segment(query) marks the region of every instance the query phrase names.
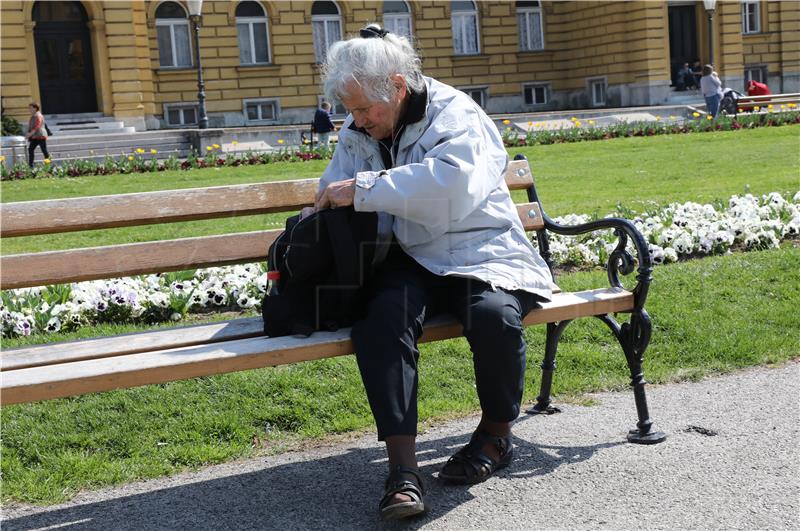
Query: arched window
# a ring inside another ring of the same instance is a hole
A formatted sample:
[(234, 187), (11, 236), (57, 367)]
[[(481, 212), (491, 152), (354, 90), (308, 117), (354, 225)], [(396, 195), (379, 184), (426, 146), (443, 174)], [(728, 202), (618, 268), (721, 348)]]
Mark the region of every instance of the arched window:
[(537, 1), (516, 1), (519, 35), (520, 51), (532, 51), (544, 49), (544, 40), (541, 3)]
[(405, 36), (410, 38), (412, 34), (411, 15), (408, 4), (403, 0), (385, 0), (383, 3), (383, 22), (384, 28), (396, 34)]
[(473, 1), (452, 1), (452, 7), (451, 18), (453, 35), (454, 51), (455, 55), (475, 55), (480, 53), (478, 34), (478, 15), (476, 6)]
[(313, 36), (316, 59), (319, 63), (323, 63), (328, 50), (332, 44), (341, 39), (342, 32), (341, 25), (341, 17), (339, 9), (336, 3), (332, 1), (322, 1), (318, 0), (313, 3), (312, 8), (312, 16)]
[(158, 6), (155, 14), (160, 63), (160, 67), (188, 67), (192, 65), (192, 60), (187, 13), (181, 5), (176, 2), (168, 1)]
[(262, 5), (255, 1), (243, 1), (238, 4), (235, 11), (240, 55), (240, 61), (241, 65), (260, 64), (266, 64), (270, 62), (269, 38), (268, 29), (268, 18)]

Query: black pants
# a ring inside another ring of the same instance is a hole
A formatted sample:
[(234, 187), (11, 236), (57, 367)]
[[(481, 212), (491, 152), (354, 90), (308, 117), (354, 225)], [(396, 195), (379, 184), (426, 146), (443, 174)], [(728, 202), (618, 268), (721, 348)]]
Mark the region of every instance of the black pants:
[(50, 159), (49, 153), (47, 147), (46, 139), (29, 139), (28, 154), (28, 163), (31, 168), (33, 167), (34, 159), (34, 152), (36, 147), (40, 146), (45, 159)]
[(441, 277), (429, 272), (402, 251), (399, 246), (394, 245), (388, 257), (368, 287), (370, 293), (366, 318), (353, 325), (352, 332), (358, 364), (372, 412), (376, 422), (379, 441), (393, 435), (417, 435), (418, 339), (422, 333), (424, 321), (436, 313), (444, 311), (453, 313), (463, 325), (463, 331), (472, 349), (477, 391), (483, 413), (492, 421), (505, 422), (514, 420), (519, 414), (524, 382), (526, 345), (523, 336), (522, 317), (537, 305), (537, 296), (523, 291), (507, 292), (501, 289), (494, 291), (484, 282), (458, 277)]

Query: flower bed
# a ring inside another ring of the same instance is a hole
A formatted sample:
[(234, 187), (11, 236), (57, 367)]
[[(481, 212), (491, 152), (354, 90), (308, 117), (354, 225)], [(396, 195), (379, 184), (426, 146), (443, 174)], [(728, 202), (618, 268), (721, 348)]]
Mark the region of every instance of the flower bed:
[[(762, 109), (756, 106), (755, 113), (733, 116), (720, 116), (716, 119), (694, 112), (691, 119), (680, 124), (673, 115), (666, 122), (656, 115), (656, 122), (644, 122), (622, 123), (604, 127), (595, 127), (594, 120), (588, 120), (584, 123), (574, 117), (570, 119), (574, 127), (551, 130), (544, 129), (545, 123), (528, 122), (528, 131), (523, 135), (508, 126), (502, 132), (503, 141), (507, 147), (517, 147), (618, 138), (622, 137), (649, 136), (701, 132), (726, 131), (797, 124), (800, 124), (800, 111), (796, 111), (796, 104), (780, 105), (782, 112), (775, 112), (772, 105)], [(503, 125), (510, 125), (510, 120), (504, 120)]]
[[(267, 289), (266, 265), (259, 263), (170, 273), (6, 291), (1, 293), (0, 320), (2, 324), (2, 337), (25, 336), (35, 333), (52, 333), (76, 329), (89, 324), (108, 323), (180, 321), (190, 312), (257, 310)], [(651, 255), (656, 264), (699, 256), (727, 253), (734, 249), (751, 250), (778, 247), (780, 241), (800, 236), (800, 190), (789, 200), (776, 191), (758, 198), (750, 194), (731, 197), (727, 206), (689, 202), (653, 208), (640, 214), (619, 208), (615, 213), (633, 221), (649, 242)], [(616, 247), (615, 239), (607, 230), (574, 237), (550, 235), (550, 249), (557, 264), (566, 266), (593, 267), (605, 265), (609, 253)], [(591, 219), (588, 215), (571, 215), (554, 219), (560, 224), (585, 223)]]
[(108, 156), (101, 162), (86, 159), (72, 160), (53, 164), (51, 160), (45, 159), (42, 165), (38, 165), (31, 169), (23, 161), (8, 169), (4, 164), (0, 164), (0, 180), (13, 180), (48, 177), (74, 177), (90, 175), (104, 175), (159, 172), (169, 170), (187, 170), (214, 167), (230, 167), (267, 164), (274, 162), (298, 162), (330, 158), (333, 152), (330, 148), (314, 148), (303, 146), (297, 149), (283, 148), (276, 152), (260, 153), (249, 151), (242, 153), (222, 153), (220, 144), (206, 145), (206, 154), (202, 156), (192, 150), (185, 160), (181, 160), (174, 156), (159, 161), (155, 148), (149, 151), (139, 148), (132, 153), (115, 158)]

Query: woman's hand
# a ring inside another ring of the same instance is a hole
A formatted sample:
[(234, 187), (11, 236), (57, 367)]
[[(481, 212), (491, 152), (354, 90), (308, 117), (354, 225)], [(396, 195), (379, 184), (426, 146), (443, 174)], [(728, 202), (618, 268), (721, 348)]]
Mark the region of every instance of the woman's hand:
[(330, 183), (322, 192), (318, 193), (315, 203), (315, 209), (320, 210), (327, 208), (333, 208), (351, 206), (354, 200), (355, 186), (355, 179), (349, 179)]
[(316, 212), (317, 211), (315, 207), (304, 207), (300, 212), (300, 220), (301, 220)]

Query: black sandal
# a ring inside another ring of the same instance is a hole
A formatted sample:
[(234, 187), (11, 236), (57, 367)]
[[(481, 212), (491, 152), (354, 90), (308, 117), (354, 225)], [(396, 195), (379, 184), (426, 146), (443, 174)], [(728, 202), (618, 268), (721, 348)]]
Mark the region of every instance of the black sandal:
[[(424, 491), (422, 479), (418, 471), (397, 465), (390, 473), (385, 482), (385, 493), (379, 505), (380, 514), (383, 519), (391, 520), (407, 518), (421, 514), (426, 510), (422, 498)], [(410, 501), (399, 502), (390, 504), (391, 498), (396, 494), (402, 494), (411, 498)], [(401, 474), (409, 474), (414, 476), (416, 482), (403, 478)]]
[[(481, 430), (476, 430), (472, 436), (470, 442), (451, 457), (439, 473), (439, 478), (449, 483), (462, 484), (473, 484), (481, 482), (489, 478), (496, 471), (506, 467), (510, 464), (513, 458), (513, 447), (510, 436), (506, 437), (494, 436)], [(483, 448), (487, 443), (495, 446), (499, 451), (500, 459), (496, 460), (484, 453)], [(447, 470), (454, 468), (460, 469), (458, 474)]]

